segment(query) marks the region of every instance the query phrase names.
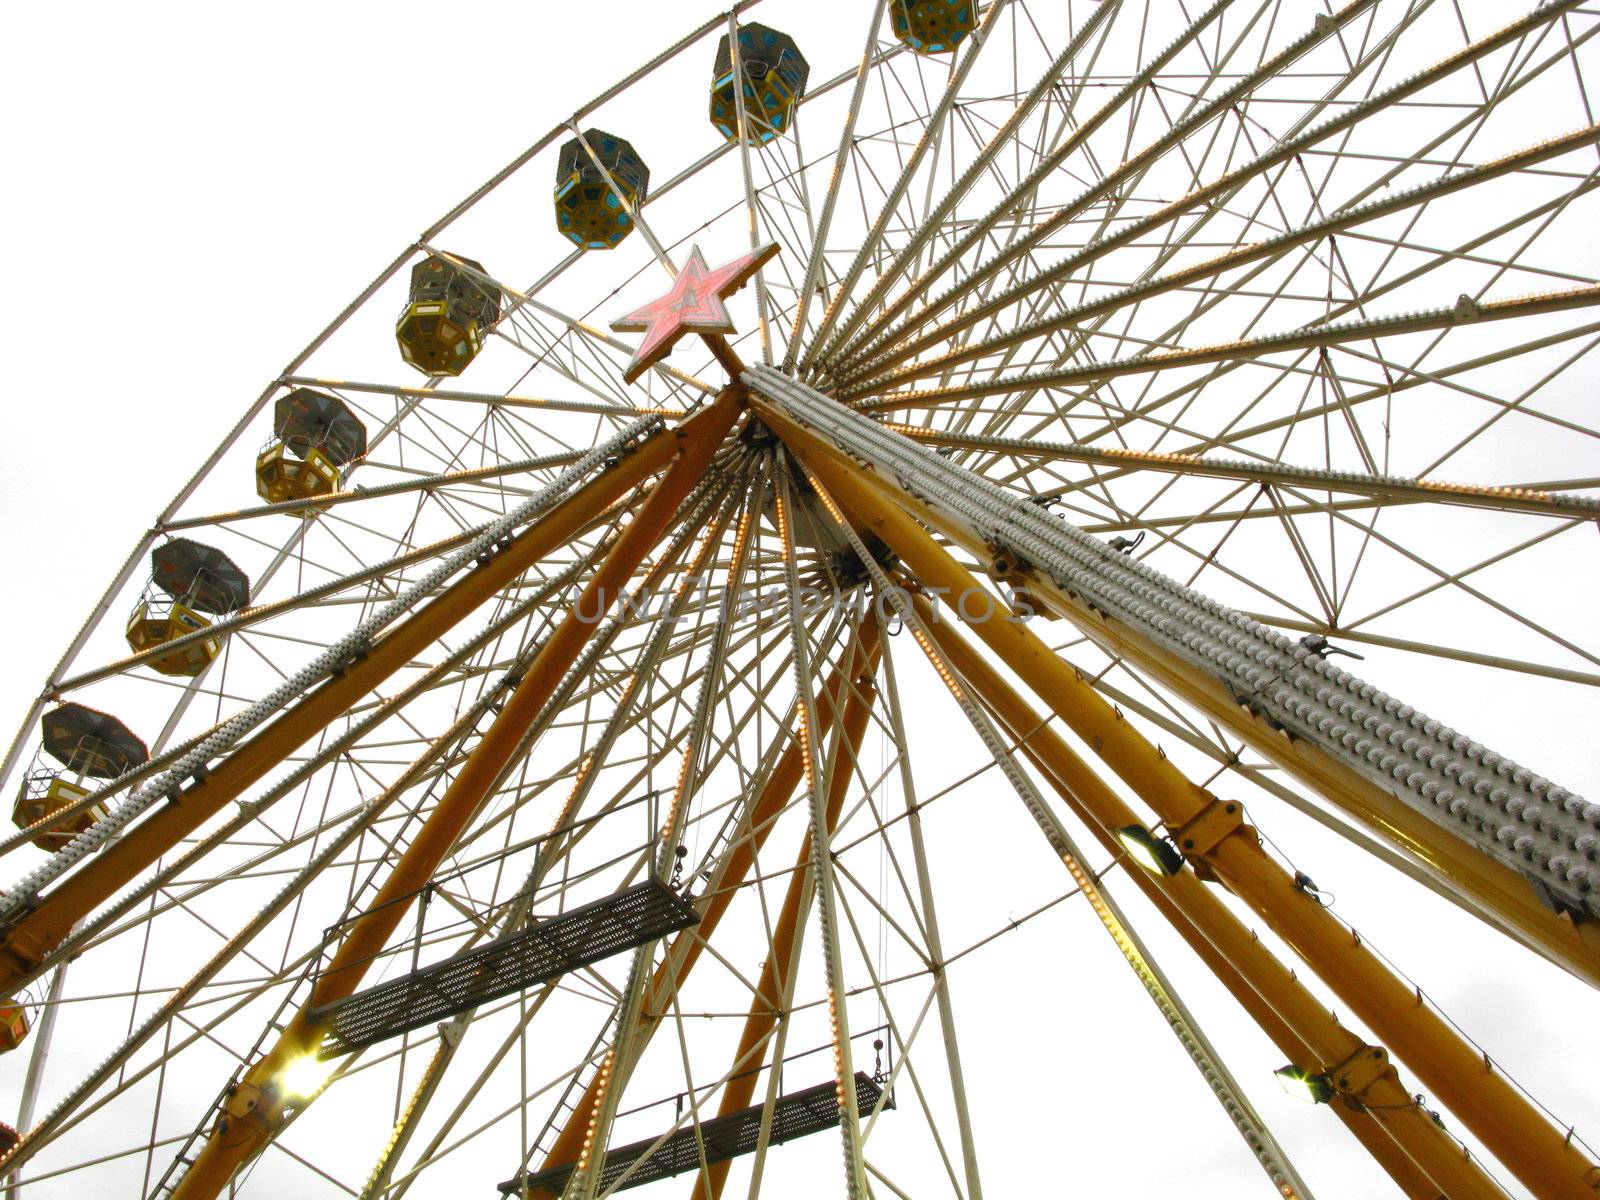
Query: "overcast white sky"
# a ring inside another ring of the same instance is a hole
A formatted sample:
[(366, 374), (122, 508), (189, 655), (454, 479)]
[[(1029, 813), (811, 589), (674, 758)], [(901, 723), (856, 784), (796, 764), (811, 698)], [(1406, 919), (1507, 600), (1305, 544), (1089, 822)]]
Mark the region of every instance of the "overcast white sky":
[[(9, 734), (75, 628), (142, 530), (285, 362), (418, 231), (577, 105), (713, 12), (711, 5), (632, 0), (574, 6), (543, 4), (284, 3), (259, 8), (196, 3), (12, 5), (6, 14), (8, 119), (0, 129), (0, 212), (6, 237), (5, 436), (0, 439), (0, 554), (10, 571), (2, 599), (11, 636), (0, 686), (0, 726)], [(1284, 813), (1278, 833), (1315, 856), (1317, 873), (1355, 924), (1381, 933), (1381, 943), (1560, 1113), (1596, 1129), (1600, 1047), (1592, 992), (1529, 955), (1486, 944), (1480, 928), (1428, 895), (1381, 880), (1366, 859)], [(1302, 1160), (1340, 1182), (1322, 1196), (1388, 1195), (1371, 1169), (1339, 1165), (1360, 1153), (1323, 1115), (1277, 1100), (1269, 1081), (1255, 1093)], [(1148, 1127), (1151, 1155), (1131, 1177), (1126, 1163), (1100, 1161), (1091, 1136), (1081, 1148), (1086, 1191), (1146, 1197), (1185, 1191), (1182, 1164), (1160, 1165), (1173, 1131)], [(1043, 1002), (1015, 1009), (1061, 1038), (1103, 1036)], [(1259, 1177), (1245, 1169), (1204, 1194), (1262, 1194)], [(1077, 1192), (1053, 1167), (1037, 1176), (1040, 1195)], [(1076, 1081), (1033, 1080), (1035, 1104)], [(10, 1087), (23, 1066), (19, 1054), (0, 1064)], [(1154, 1076), (1187, 1067), (1165, 1053)], [(1551, 1029), (1566, 1021), (1560, 1053), (1551, 1053)], [(834, 0), (842, 20), (862, 5)], [(1039, 1149), (996, 1145), (1007, 1157)], [(1270, 1052), (1247, 1069), (1270, 1070)]]

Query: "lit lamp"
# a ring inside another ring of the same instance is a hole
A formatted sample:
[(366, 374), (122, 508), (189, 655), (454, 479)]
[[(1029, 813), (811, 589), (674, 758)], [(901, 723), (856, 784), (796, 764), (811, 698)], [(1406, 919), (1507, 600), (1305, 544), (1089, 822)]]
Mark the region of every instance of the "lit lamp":
[(1140, 866), (1154, 874), (1166, 876), (1176, 875), (1182, 868), (1185, 860), (1179, 851), (1169, 841), (1157, 837), (1142, 825), (1134, 824), (1118, 829), (1118, 838), (1128, 853)]
[(1291, 1064), (1278, 1069), (1274, 1074), (1284, 1091), (1297, 1099), (1314, 1104), (1325, 1103), (1333, 1096), (1333, 1088), (1326, 1075), (1316, 1074)]

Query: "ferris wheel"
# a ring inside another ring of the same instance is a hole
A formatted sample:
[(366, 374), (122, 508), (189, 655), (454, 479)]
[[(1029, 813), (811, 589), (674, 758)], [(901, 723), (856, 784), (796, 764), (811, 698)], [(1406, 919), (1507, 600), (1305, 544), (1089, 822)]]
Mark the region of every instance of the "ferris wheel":
[[(1557, 1012), (1545, 1063), (1508, 1062), (1349, 922), (1299, 840), (1308, 830), (1361, 856), (1341, 889), (1373, 881), (1459, 915), (1461, 953), (1600, 986), (1600, 806), (1592, 757), (1600, 433), (1590, 382), (1600, 362), (1600, 126), (1591, 103), (1600, 12), (1571, 0), (1515, 6), (1457, 1), (865, 0), (840, 8), (753, 1), (712, 17), (593, 99), (424, 231), (262, 391), (119, 568), (10, 743), (3, 777), (15, 804), (0, 903), (0, 1061), (22, 1097), (17, 1128), (0, 1127), (0, 1175), (13, 1195), (483, 1197), (981, 1196), (1063, 1185), (1098, 1157), (1141, 1197), (1189, 1174), (1192, 1194), (1316, 1196), (1327, 1159), (1350, 1160), (1366, 1195), (1594, 1198), (1600, 1173), (1579, 1112), (1552, 1111), (1521, 1073), (1556, 1074), (1589, 1022)], [(1130, 1056), (1164, 1080), (1158, 1096), (1112, 1070)], [(1281, 1114), (1278, 1084), (1311, 1106)]]

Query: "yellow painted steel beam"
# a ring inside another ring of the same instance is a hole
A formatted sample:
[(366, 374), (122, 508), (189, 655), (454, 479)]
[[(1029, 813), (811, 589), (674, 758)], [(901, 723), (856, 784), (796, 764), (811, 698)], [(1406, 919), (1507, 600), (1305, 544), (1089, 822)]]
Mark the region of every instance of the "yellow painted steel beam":
[(273, 1045), (232, 1089), (212, 1133), (173, 1193), (173, 1200), (215, 1200), (239, 1168), (261, 1151), (281, 1128), (289, 1100), (280, 1084), (283, 1071), (294, 1061), (315, 1053), (323, 1031), (311, 1011), (352, 994), (519, 748), (525, 732), (600, 624), (596, 619), (621, 597), (627, 582), (672, 523), (745, 405), (742, 389), (727, 389), (695, 420), (674, 431), (675, 457), (546, 642), (388, 875), (364, 913), (348, 926), (343, 940), (303, 1006)]
[[(791, 736), (751, 809), (749, 834), (730, 851), (725, 866), (706, 895), (699, 924), (677, 936), (647, 988), (640, 1025), (632, 1035), (636, 1046), (643, 1047), (670, 1007), (670, 999), (690, 973), (754, 864), (778, 817), (791, 800), (803, 777), (804, 767), (799, 739)], [(845, 664), (835, 668), (817, 696), (818, 710), (825, 722), (838, 712), (848, 683), (866, 667), (869, 676), (874, 672), (881, 644), (881, 627), (870, 611), (859, 625)], [(545, 1170), (575, 1163), (581, 1153), (588, 1124), (601, 1097), (598, 1079), (591, 1081), (568, 1118), (540, 1169)], [(536, 1190), (530, 1193), (531, 1200), (555, 1200), (550, 1193)]]
[(1292, 739), (1240, 706), (1217, 680), (1132, 636), (1125, 626), (1077, 604), (1049, 580), (1030, 575), (1027, 585), (1031, 596), (1050, 612), (1066, 617), (1113, 654), (1127, 657), (1178, 695), (1214, 717), (1264, 757), (1273, 761), (1362, 823), (1405, 850), (1465, 900), (1486, 921), (1593, 986), (1600, 987), (1600, 922), (1553, 911), (1525, 878), (1433, 823), (1425, 816), (1369, 784), (1361, 776), (1306, 741)]
[[(1289, 1061), (1315, 1071), (1348, 1057), (1361, 1040), (1343, 1026), (1192, 872), (1162, 878), (1141, 870), (1130, 870), (1128, 876)], [(987, 708), (1023, 754), (1111, 855), (1125, 855), (1114, 831), (1141, 819), (952, 626), (933, 617), (933, 606), (923, 595), (912, 596), (941, 657)], [(1404, 1149), (1406, 1142), (1418, 1144), (1421, 1159), (1442, 1142), (1446, 1158), (1460, 1157), (1453, 1142), (1417, 1108), (1403, 1109), (1410, 1094), (1398, 1087), (1400, 1108), (1363, 1109), (1343, 1102), (1328, 1106), (1410, 1200), (1438, 1200), (1442, 1190)], [(1270, 994), (1289, 1014), (1286, 1019), (1265, 997)], [(1423, 1116), (1428, 1127), (1418, 1130), (1415, 1116)], [(1383, 1085), (1391, 1101), (1397, 1088)], [(1383, 1103), (1369, 1088), (1368, 1100)]]
[(594, 515), (667, 465), (701, 417), (696, 417), (675, 431), (657, 431), (518, 535), (504, 551), (474, 569), (377, 640), (366, 655), (304, 697), (241, 744), (209, 772), (127, 830), (119, 840), (97, 853), (40, 899), (36, 907), (0, 935), (0, 994), (10, 992), (81, 919), (115, 894), (318, 733), (494, 595), (585, 528)]
[(964, 601), (953, 606), (959, 617), (1175, 831), (1191, 857), (1199, 859), (1308, 962), (1349, 1007), (1419, 1075), (1429, 1089), (1532, 1191), (1551, 1200), (1593, 1200), (1600, 1169), (1436, 1013), (1423, 1006), (1409, 987), (1267, 856), (1235, 803), (1231, 807), (1191, 781), (1023, 623), (1009, 619), (1010, 611), (906, 511), (915, 502), (898, 489), (886, 496), (860, 468), (765, 404), (757, 403), (759, 413), (822, 480), (837, 500), (890, 546), (918, 579)]
[[(772, 937), (771, 952), (764, 963), (716, 1114), (723, 1117), (751, 1105), (766, 1044), (779, 1021), (794, 969), (798, 935), (814, 883), (810, 874), (812, 840), (808, 831), (799, 850)], [(875, 659), (864, 662), (845, 703), (843, 717), (831, 748), (825, 820), (830, 832), (837, 823), (854, 774), (853, 769), (876, 697)], [(731, 1164), (725, 1161), (714, 1163), (700, 1173), (691, 1194), (693, 1200), (720, 1200)]]
[[(427, 1065), (404, 1111), (400, 1114), (362, 1192), (362, 1200), (376, 1200), (388, 1191), (395, 1167), (459, 1049), (459, 1038), (465, 1035), (476, 1012), (457, 1014), (448, 1024), (458, 1026), (454, 1040), (441, 1025), (441, 1044)], [(676, 592), (689, 588), (719, 547), (723, 526), (714, 514), (700, 526), (702, 542), (692, 565), (684, 569), (682, 556), (667, 552), (657, 557), (632, 590), (635, 597), (657, 594), (675, 574), (681, 577)], [(596, 764), (592, 756), (581, 763), (574, 784), (550, 827), (540, 854), (552, 859), (569, 855), (584, 831), (573, 827), (576, 814), (589, 793), (587, 783)], [(501, 923), (502, 932), (520, 926), (531, 908), (531, 894), (526, 891)], [(619, 712), (639, 688), (641, 676), (638, 662), (617, 703)], [(537, 870), (529, 876), (531, 890), (536, 890), (542, 875)], [(402, 1194), (420, 1165), (402, 1177)], [(547, 989), (534, 1003), (534, 1012), (550, 994)], [(436, 1145), (454, 1121), (435, 1133)]]
[(1591, 985), (1600, 988), (1600, 922), (1555, 911), (1536, 891), (1530, 881), (1369, 782), (1306, 740), (1291, 738), (1245, 708), (1215, 678), (1150, 645), (1119, 622), (1078, 603), (1048, 579), (1029, 572), (1026, 583), (1030, 596), (1049, 612), (1066, 617), (1112, 654), (1128, 658), (1178, 695), (1215, 718), (1258, 753), (1279, 765), (1358, 821), (1406, 851), (1467, 902), (1485, 921)]
[[(1530, 881), (1379, 788), (1308, 741), (1293, 739), (1242, 706), (1219, 680), (1149, 642), (1122, 623), (1068, 595), (1047, 576), (1009, 565), (999, 576), (1024, 589), (1038, 609), (1069, 620), (1111, 654), (1127, 659), (1358, 821), (1400, 847), (1427, 868), (1487, 922), (1593, 986), (1600, 987), (1600, 922), (1557, 912), (1539, 895)], [(972, 533), (890, 482), (869, 471), (859, 477), (880, 496), (910, 507), (919, 519), (986, 563), (996, 553)], [(810, 438), (758, 399), (756, 406), (768, 423)], [(826, 451), (835, 461), (849, 461), (830, 447)]]

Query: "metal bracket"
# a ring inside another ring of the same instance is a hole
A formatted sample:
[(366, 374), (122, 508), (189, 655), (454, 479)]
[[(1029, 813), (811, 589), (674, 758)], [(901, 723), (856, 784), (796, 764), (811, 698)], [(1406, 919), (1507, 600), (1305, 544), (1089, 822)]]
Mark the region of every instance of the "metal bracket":
[(1019, 576), (1026, 576), (1032, 573), (1034, 565), (1023, 556), (1001, 541), (991, 541), (988, 546), (992, 554), (991, 573), (997, 578), (1009, 581)]
[(1244, 828), (1243, 807), (1239, 802), (1214, 799), (1193, 818), (1175, 831), (1174, 836), (1178, 846), (1185, 856), (1192, 858), (1208, 856), (1224, 838)]
[(222, 1106), (222, 1114), (225, 1119), (242, 1119), (252, 1116), (261, 1106), (264, 1095), (262, 1088), (245, 1080), (240, 1080), (230, 1086)]
[(1327, 1071), (1328, 1080), (1340, 1094), (1359, 1101), (1363, 1093), (1376, 1081), (1390, 1073), (1391, 1068), (1387, 1052), (1381, 1047), (1363, 1045), (1356, 1053)]

